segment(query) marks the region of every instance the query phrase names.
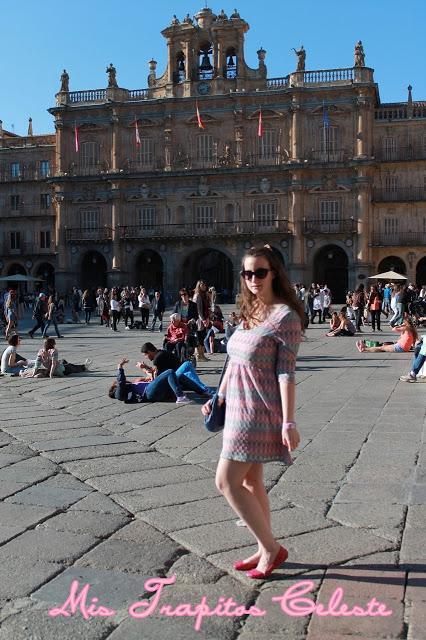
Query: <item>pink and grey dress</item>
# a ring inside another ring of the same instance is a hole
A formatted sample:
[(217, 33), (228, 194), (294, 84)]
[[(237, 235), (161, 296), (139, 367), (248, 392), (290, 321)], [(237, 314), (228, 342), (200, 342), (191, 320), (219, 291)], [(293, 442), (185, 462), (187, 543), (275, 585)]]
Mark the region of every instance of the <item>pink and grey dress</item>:
[(287, 447), (282, 444), (282, 407), (279, 386), (279, 380), (294, 381), (296, 357), (301, 339), (301, 323), (298, 314), (286, 305), (280, 305), (264, 322), (247, 331), (240, 324), (229, 340), (227, 348), (230, 359), (228, 365), (229, 375), (226, 392), (226, 414), (221, 457), (237, 461), (259, 462), (278, 461), (291, 464), (292, 460)]

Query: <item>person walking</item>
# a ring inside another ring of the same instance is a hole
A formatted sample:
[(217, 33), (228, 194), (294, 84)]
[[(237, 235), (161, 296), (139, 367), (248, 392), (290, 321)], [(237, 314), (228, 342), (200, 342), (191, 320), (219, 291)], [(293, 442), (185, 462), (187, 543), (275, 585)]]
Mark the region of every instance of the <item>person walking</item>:
[(58, 312), (56, 303), (53, 295), (48, 297), (47, 305), (46, 324), (45, 324), (42, 335), (43, 339), (48, 337), (47, 333), (49, 326), (53, 323), (56, 332), (57, 338), (63, 338), (59, 331), (57, 321), (57, 312)]
[(121, 308), (117, 298), (117, 293), (113, 290), (111, 293), (110, 303), (110, 307), (112, 322), (111, 327), (114, 332), (117, 332), (117, 323), (119, 315)]
[(368, 307), (371, 315), (372, 331), (376, 331), (376, 325), (378, 331), (382, 331), (381, 328), (381, 316), (383, 300), (382, 294), (379, 291), (377, 285), (372, 285), (368, 300)]
[(141, 286), (140, 292), (138, 296), (138, 306), (140, 310), (141, 316), (141, 329), (148, 329), (149, 315), (150, 308), (151, 302), (150, 304), (150, 299), (145, 288)]
[[(286, 275), (280, 258), (268, 247), (249, 249), (243, 258), (241, 276), (242, 303), (240, 312), (242, 321), (227, 343), (229, 363), (218, 392), (219, 400), (226, 401), (226, 412), (222, 450), (216, 473), (216, 485), (236, 513), (245, 523), (257, 541), (258, 549), (251, 557), (233, 564), (236, 570), (247, 570), (247, 577), (259, 579), (266, 578), (287, 559), (288, 553), (272, 535), (269, 502), (263, 480), (263, 462), (278, 461), (290, 465), (292, 461), (290, 453), (298, 446), (300, 439), (294, 419), (295, 405), (295, 388), (294, 371), (305, 318), (303, 307)], [(202, 411), (205, 416), (211, 412), (211, 401), (203, 405)]]
[(363, 320), (363, 317), (365, 305), (365, 297), (364, 284), (361, 283), (358, 287), (353, 294), (353, 299), (352, 308), (355, 314), (355, 324), (357, 332), (362, 332), (361, 328), (361, 324)]
[(92, 297), (90, 292), (87, 288), (83, 293), (82, 297), (82, 301), (83, 309), (85, 313), (85, 323), (88, 324), (90, 323), (91, 315), (93, 308)]
[(27, 334), (32, 338), (34, 337), (34, 333), (40, 328), (42, 333), (43, 333), (45, 325), (45, 319), (47, 311), (46, 304), (46, 294), (40, 293), (35, 304), (33, 312), (33, 319), (36, 320), (36, 324)]
[(163, 297), (160, 291), (155, 291), (154, 298), (152, 302), (153, 318), (151, 327), (150, 331), (153, 332), (155, 329), (156, 321), (159, 320), (159, 331), (162, 332), (163, 330), (163, 315), (165, 311), (165, 305)]
[(205, 357), (205, 353), (204, 340), (207, 334), (205, 326), (205, 321), (209, 320), (210, 316), (210, 303), (207, 291), (207, 286), (205, 282), (201, 280), (199, 280), (196, 285), (193, 297), (193, 302), (195, 302), (197, 306), (198, 317), (197, 322), (197, 333), (198, 345), (196, 348), (196, 356), (197, 362), (205, 362), (210, 360)]

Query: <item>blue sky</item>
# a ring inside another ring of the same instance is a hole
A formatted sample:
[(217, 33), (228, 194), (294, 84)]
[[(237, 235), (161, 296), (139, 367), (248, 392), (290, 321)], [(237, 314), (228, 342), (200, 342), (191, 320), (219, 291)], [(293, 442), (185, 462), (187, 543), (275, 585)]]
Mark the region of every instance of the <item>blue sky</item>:
[[(46, 109), (54, 104), (54, 94), (59, 88), (59, 78), (63, 67), (70, 73), (70, 90), (106, 87), (106, 67), (111, 61), (116, 66), (119, 86), (135, 89), (147, 87), (148, 60), (153, 56), (158, 62), (158, 73), (162, 74), (166, 59), (166, 45), (160, 31), (168, 25), (174, 12), (181, 20), (188, 11), (193, 16), (204, 4), (203, 0), (158, 0), (154, 3), (143, 0), (75, 0), (71, 2), (19, 0), (1, 3), (2, 30), (0, 41), (0, 117), (5, 128), (25, 135), (29, 116), (33, 117), (34, 133), (54, 132), (52, 120)], [(366, 64), (374, 68), (382, 102), (406, 100), (408, 84), (413, 84), (413, 99), (426, 100), (426, 75), (424, 71), (424, 26), (426, 22), (426, 0), (412, 0), (404, 4), (399, 0), (268, 0), (221, 1), (217, 4), (208, 3), (216, 14), (223, 8), (228, 15), (236, 8), (251, 27), (246, 38), (246, 61), (251, 66), (257, 66), (256, 50), (262, 45), (267, 51), (268, 77), (284, 76), (295, 69), (295, 57), (290, 48), (303, 44), (307, 52), (306, 69), (336, 68), (352, 66), (354, 43), (361, 38), (366, 54)]]

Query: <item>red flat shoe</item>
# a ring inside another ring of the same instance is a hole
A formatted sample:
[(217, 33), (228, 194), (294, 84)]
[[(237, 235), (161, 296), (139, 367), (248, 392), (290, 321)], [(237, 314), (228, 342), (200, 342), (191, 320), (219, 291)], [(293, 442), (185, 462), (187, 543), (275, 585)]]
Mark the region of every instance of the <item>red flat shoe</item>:
[(250, 562), (238, 561), (234, 562), (233, 567), (235, 570), (240, 571), (245, 571), (253, 569), (257, 566), (258, 562), (259, 561), (255, 560)]
[(285, 548), (281, 546), (275, 559), (273, 563), (267, 567), (264, 573), (256, 569), (252, 569), (246, 573), (247, 577), (254, 579), (263, 579), (269, 577), (273, 571), (281, 566), (285, 562), (288, 557), (288, 552)]

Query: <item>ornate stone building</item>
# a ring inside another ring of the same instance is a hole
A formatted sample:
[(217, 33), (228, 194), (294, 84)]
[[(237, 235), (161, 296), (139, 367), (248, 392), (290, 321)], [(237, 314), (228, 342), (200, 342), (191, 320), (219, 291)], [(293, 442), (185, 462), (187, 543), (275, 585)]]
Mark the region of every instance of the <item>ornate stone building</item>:
[(383, 104), (360, 42), (355, 46), (354, 67), (305, 71), (306, 52), (302, 46), (297, 53), (297, 70), (282, 78), (268, 78), (263, 47), (258, 52), (258, 68), (252, 69), (245, 63), (244, 38), (249, 26), (236, 11), (230, 16), (204, 8), (193, 18), (176, 19), (162, 32), (169, 51), (166, 71), (158, 76), (156, 60), (149, 61), (148, 87), (140, 90), (121, 89), (114, 65), (107, 67), (108, 88), (70, 92), (68, 76), (64, 70), (55, 106), (49, 110), (55, 118), (56, 150), (50, 181), (56, 215), (56, 261), (52, 260), (58, 289), (63, 290), (75, 283), (88, 286), (134, 283), (160, 287), (174, 293), (181, 284), (192, 285), (200, 275), (220, 289), (237, 290), (241, 257), (246, 247), (267, 242), (280, 250), (292, 281), (325, 282), (340, 296), (373, 273), (392, 267), (421, 283), (426, 281), (426, 103), (412, 102), (411, 89), (406, 103)]
[(56, 240), (55, 211), (52, 201), (52, 188), (47, 179), (54, 173), (55, 147), (55, 135), (32, 135), (32, 123), (30, 118), (27, 136), (19, 136), (3, 129), (0, 120), (0, 272), (2, 276), (19, 274), (30, 275), (53, 285), (56, 259)]

